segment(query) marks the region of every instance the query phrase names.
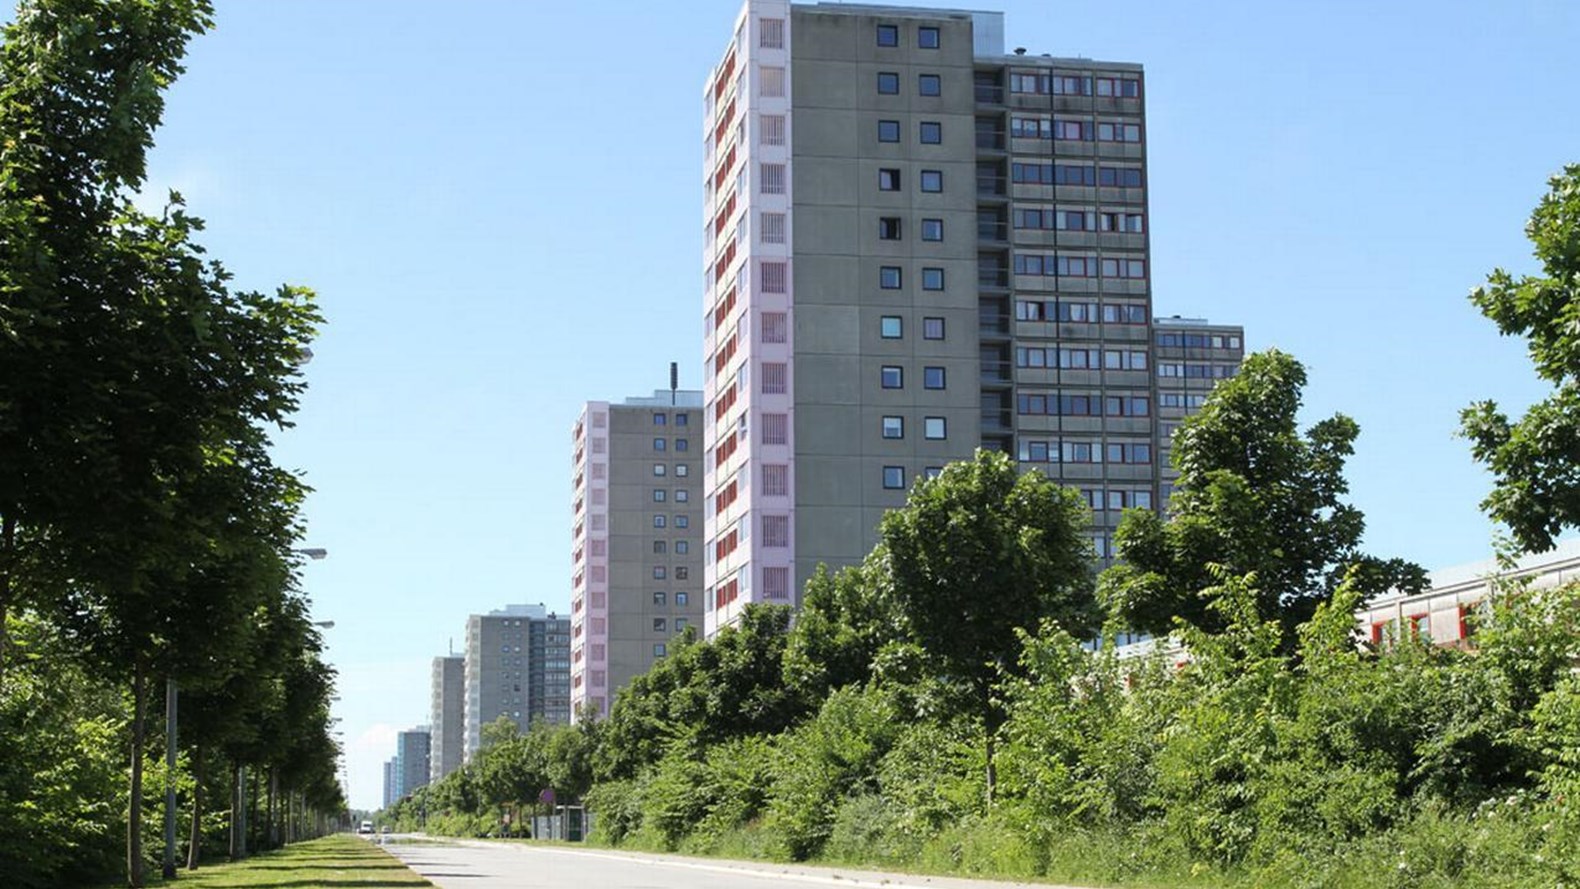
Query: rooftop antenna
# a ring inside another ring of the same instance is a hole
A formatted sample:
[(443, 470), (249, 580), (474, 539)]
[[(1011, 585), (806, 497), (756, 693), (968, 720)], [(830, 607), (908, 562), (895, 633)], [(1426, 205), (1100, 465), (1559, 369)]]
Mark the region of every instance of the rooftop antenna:
[(671, 406), (677, 405), (678, 376), (678, 362), (671, 361), (669, 367), (669, 373), (671, 397)]

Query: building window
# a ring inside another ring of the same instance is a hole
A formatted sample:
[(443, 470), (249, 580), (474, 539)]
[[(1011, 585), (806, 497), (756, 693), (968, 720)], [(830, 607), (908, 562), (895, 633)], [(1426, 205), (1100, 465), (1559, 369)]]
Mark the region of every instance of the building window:
[(677, 413), (675, 416), (675, 426), (687, 426), (689, 417), (688, 413)]
[(924, 96), (935, 97), (941, 95), (941, 76), (936, 74), (920, 74), (918, 77), (918, 89), (919, 95)]
[(662, 617), (652, 619), (653, 632), (667, 632), (667, 619)]
[(689, 579), (689, 569), (685, 567), (676, 567), (674, 570), (674, 578), (678, 580), (685, 580)]
[(685, 515), (676, 515), (674, 518), (674, 526), (677, 528), (684, 529), (689, 527), (689, 517)]
[(944, 282), (944, 270), (941, 268), (922, 268), (922, 289), (930, 291), (941, 291), (945, 289)]
[(778, 548), (788, 547), (789, 529), (789, 517), (785, 515), (763, 515), (761, 519), (762, 523), (762, 546)]
[(787, 314), (777, 312), (763, 312), (760, 317), (760, 338), (763, 343), (785, 343), (787, 339)]
[(762, 417), (763, 445), (785, 445), (788, 441), (788, 415), (780, 413), (764, 413)]
[(780, 362), (766, 362), (761, 365), (761, 390), (763, 394), (786, 394), (788, 389), (788, 379), (787, 364)]
[(879, 142), (897, 143), (900, 139), (900, 125), (898, 121), (892, 120), (879, 120), (877, 123), (877, 137)]
[[(675, 541), (674, 550), (675, 554), (680, 555), (689, 554), (689, 542), (684, 540)], [(679, 571), (684, 569), (677, 569), (677, 573)]]
[(903, 467), (897, 466), (884, 466), (882, 470), (882, 481), (884, 489), (894, 489), (903, 490), (904, 486), (905, 472)]
[(1140, 128), (1139, 124), (1097, 123), (1097, 140), (1108, 142), (1138, 143), (1141, 141)]
[(653, 656), (656, 658), (661, 658), (666, 656), (666, 647), (664, 643), (655, 643), (652, 648)]
[(784, 45), (784, 20), (777, 18), (763, 18), (758, 21), (759, 31), (759, 44), (760, 48), (782, 49)]
[(785, 116), (781, 115), (770, 115), (764, 114), (759, 116), (759, 132), (761, 144), (769, 146), (783, 146), (786, 141)]
[(903, 368), (898, 366), (883, 366), (880, 373), (881, 387), (887, 389), (899, 389), (903, 388)]
[(923, 338), (927, 340), (941, 340), (945, 339), (945, 319), (941, 317), (923, 317)]
[(1110, 187), (1137, 188), (1143, 185), (1141, 169), (1124, 167), (1105, 167), (1098, 168), (1097, 175), (1097, 184), (1103, 187)]
[(880, 191), (899, 191), (901, 188), (901, 173), (899, 169), (885, 168), (878, 169), (878, 186)]
[(785, 244), (786, 216), (782, 213), (762, 212), (760, 216), (760, 241), (765, 244)]
[(877, 92), (880, 94), (889, 95), (898, 94), (900, 90), (900, 82), (898, 73), (892, 72), (878, 72), (877, 77)]
[(924, 438), (930, 440), (941, 440), (946, 439), (946, 418), (940, 417), (924, 417)]
[(764, 597), (771, 599), (789, 599), (789, 569), (785, 567), (763, 567), (762, 572)]
[(667, 520), (665, 515), (660, 514), (652, 516), (652, 524), (654, 528), (665, 528), (667, 524)]
[(940, 242), (943, 240), (943, 219), (925, 218), (921, 222), (921, 240), (925, 241)]
[(900, 289), (902, 284), (902, 279), (901, 268), (897, 266), (881, 266), (879, 276), (881, 289)]
[(666, 475), (666, 468), (665, 464), (658, 463), (653, 465), (653, 475), (656, 477), (660, 477)]
[(923, 469), (923, 477), (928, 480), (939, 478), (943, 471), (943, 467), (939, 466), (930, 466)]
[(785, 97), (785, 71), (784, 67), (763, 66), (760, 70), (760, 95), (764, 97)]
[(689, 467), (685, 464), (675, 464), (675, 475), (678, 477), (685, 477), (689, 475)]
[(676, 438), (673, 443), (673, 450), (677, 452), (685, 452), (689, 450), (689, 440), (685, 438)]
[(653, 425), (660, 426), (666, 425), (667, 419), (666, 413), (656, 412), (652, 414), (652, 421)]
[(900, 416), (882, 416), (882, 437), (885, 439), (903, 439), (904, 435), (904, 418)]
[(653, 439), (653, 450), (656, 451), (661, 452), (666, 450), (667, 440), (661, 437)]
[(879, 47), (897, 47), (899, 44), (899, 30), (897, 25), (887, 24), (878, 24), (876, 30), (876, 42)]
[(882, 316), (880, 319), (880, 337), (887, 339), (898, 339), (903, 337), (903, 319), (899, 316)]
[(652, 593), (652, 599), (655, 606), (666, 606), (666, 593), (660, 591)]
[(785, 195), (785, 174), (786, 168), (784, 164), (770, 163), (763, 163), (759, 165), (760, 171), (760, 193), (767, 195)]
[(673, 621), (674, 630), (677, 635), (684, 632), (688, 624), (687, 618), (681, 617), (676, 617)]
[(665, 489), (654, 489), (652, 492), (652, 498), (654, 502), (664, 502), (667, 497), (667, 493)]
[(762, 493), (766, 496), (788, 496), (788, 466), (783, 464), (762, 464)]
[(938, 49), (940, 46), (940, 28), (933, 26), (922, 26), (918, 28), (917, 47), (925, 49)]
[(941, 123), (934, 121), (923, 121), (919, 123), (919, 141), (923, 144), (941, 144)]
[(923, 383), (925, 389), (938, 390), (942, 390), (946, 388), (946, 373), (945, 368), (937, 366), (924, 367)]
[(902, 225), (900, 217), (879, 217), (879, 240), (901, 240)]
[(684, 606), (689, 604), (689, 596), (688, 592), (678, 591), (674, 593), (674, 602), (676, 606)]
[(787, 281), (787, 263), (780, 261), (770, 261), (764, 260), (759, 263), (760, 292), (765, 293), (785, 293)]
[(941, 171), (933, 170), (922, 170), (920, 173), (920, 188), (922, 192), (937, 193), (943, 191), (943, 175)]

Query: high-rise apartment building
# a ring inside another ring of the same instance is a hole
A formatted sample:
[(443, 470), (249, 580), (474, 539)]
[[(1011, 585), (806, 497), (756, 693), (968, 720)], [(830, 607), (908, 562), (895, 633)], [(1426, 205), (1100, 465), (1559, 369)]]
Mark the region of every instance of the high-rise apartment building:
[(1178, 475), (1171, 463), (1172, 440), (1183, 419), (1201, 407), (1212, 387), (1219, 381), (1235, 375), (1244, 356), (1244, 331), (1242, 326), (1210, 323), (1204, 319), (1171, 316), (1154, 319), (1154, 359), (1156, 367), (1157, 408), (1160, 450), (1160, 506), (1166, 504)]
[(1156, 393), (1153, 374), (1143, 71), (1137, 64), (1005, 53), (1001, 13), (748, 0), (704, 92), (704, 593), (707, 633), (734, 620), (748, 601), (792, 603), (817, 563), (851, 564), (869, 552), (883, 511), (902, 505), (913, 480), (982, 447), (1005, 451), (1063, 483), (1081, 488), (1094, 508), (1093, 545), (1106, 558), (1121, 508), (1159, 504)]
[(433, 658), (431, 678), (430, 722), (431, 740), (429, 781), (435, 783), (460, 766), (463, 760), (466, 692), (463, 656), (452, 655)]
[(605, 715), (617, 691), (667, 653), (673, 637), (693, 625), (702, 630), (702, 474), (699, 456), (703, 446), (702, 392), (672, 389), (614, 404), (588, 401), (573, 428), (572, 587), (571, 603), (570, 702), (572, 711)]
[(387, 809), (402, 797), (399, 793), (398, 763), (397, 758), (392, 758), (383, 764), (383, 779), (382, 808)]
[(482, 745), (482, 727), (504, 716), (524, 732), (537, 720), (561, 724), (569, 722), (570, 644), (570, 620), (547, 612), (544, 606), (518, 604), (484, 615), (472, 615), (468, 618), (464, 669), (465, 699), (463, 739), (465, 760), (469, 760)]
[(397, 784), (395, 790), (397, 799), (407, 796), (417, 789), (429, 783), (430, 767), (430, 733), (427, 726), (420, 726), (397, 734), (395, 766)]

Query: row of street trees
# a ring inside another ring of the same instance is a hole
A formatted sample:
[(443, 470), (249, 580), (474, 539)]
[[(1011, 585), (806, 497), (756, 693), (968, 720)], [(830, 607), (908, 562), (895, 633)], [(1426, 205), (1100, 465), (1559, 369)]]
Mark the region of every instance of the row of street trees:
[[(1506, 584), (1474, 623), (1475, 652), (1435, 648), (1402, 628), (1379, 649), (1359, 644), (1354, 611), (1364, 598), (1389, 588), (1418, 591), (1426, 581), (1420, 566), (1362, 552), (1363, 516), (1345, 500), (1344, 466), (1360, 430), (1342, 414), (1298, 427), (1305, 370), (1292, 356), (1273, 351), (1252, 355), (1181, 428), (1174, 451), (1180, 479), (1167, 516), (1130, 511), (1117, 532), (1118, 563), (1094, 579), (1078, 497), (990, 452), (917, 483), (906, 506), (882, 520), (879, 543), (862, 564), (812, 578), (793, 622), (787, 608), (756, 607), (706, 643), (691, 638), (619, 694), (607, 720), (499, 739), (478, 761), (390, 812), (404, 826), (461, 834), (495, 831), (501, 812), (552, 790), (559, 799), (584, 798), (603, 841), (635, 847), (1109, 882), (1283, 886), (1580, 885), (1580, 676), (1580, 585), (1542, 591)], [(1560, 529), (1580, 524), (1580, 332), (1580, 166), (1557, 178), (1529, 227), (1544, 274), (1517, 279), (1500, 271), (1472, 297), (1506, 332), (1530, 335), (1537, 365), (1558, 391), (1515, 423), (1486, 403), (1465, 411), (1464, 430), (1499, 482), (1486, 505), (1526, 549), (1545, 550)], [(1096, 636), (1133, 628), (1177, 635), (1191, 656), (1182, 667), (1160, 657), (1123, 660)]]
[[(159, 214), (136, 206), (166, 89), (180, 73), (187, 42), (211, 24), (207, 0), (31, 0), (21, 3), (0, 47), (0, 746), (0, 868), (10, 885), (51, 886), (104, 876), (117, 824), (125, 827), (124, 866), (130, 885), (139, 886), (157, 837), (144, 837), (150, 813), (145, 776), (180, 784), (191, 816), (187, 861), (195, 868), (207, 841), (222, 840), (225, 826), (210, 814), (228, 794), (234, 854), (246, 850), (245, 813), (257, 803), (248, 785), (266, 776), (256, 840), (278, 840), (282, 824), (301, 825), (303, 809), (342, 809), (328, 712), (333, 680), (296, 577), (304, 484), (270, 459), (271, 431), (289, 426), (304, 387), (300, 369), (321, 319), (307, 290), (289, 286), (270, 293), (238, 291), (195, 239), (202, 226), (174, 192)], [(165, 737), (152, 713), (178, 685), (183, 715), (178, 773), (169, 773), (149, 744)]]

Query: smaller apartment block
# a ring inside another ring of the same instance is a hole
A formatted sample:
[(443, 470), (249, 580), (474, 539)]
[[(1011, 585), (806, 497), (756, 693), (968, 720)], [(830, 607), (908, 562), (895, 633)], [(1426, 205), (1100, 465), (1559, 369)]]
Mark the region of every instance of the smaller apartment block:
[(1503, 569), (1495, 559), (1434, 571), (1429, 576), (1429, 589), (1417, 595), (1384, 594), (1367, 603), (1356, 615), (1365, 638), (1377, 646), (1406, 632), (1439, 645), (1467, 646), (1473, 633), (1472, 617), (1491, 596), (1498, 581), (1524, 581), (1538, 589), (1555, 587), (1580, 580), (1580, 537), (1561, 542), (1551, 552), (1522, 556), (1510, 570)]
[(570, 706), (573, 714), (606, 715), (615, 693), (666, 655), (676, 636), (695, 626), (700, 633), (704, 606), (699, 595), (702, 579), (702, 392), (670, 389), (619, 403), (587, 402), (573, 429), (571, 652)]

